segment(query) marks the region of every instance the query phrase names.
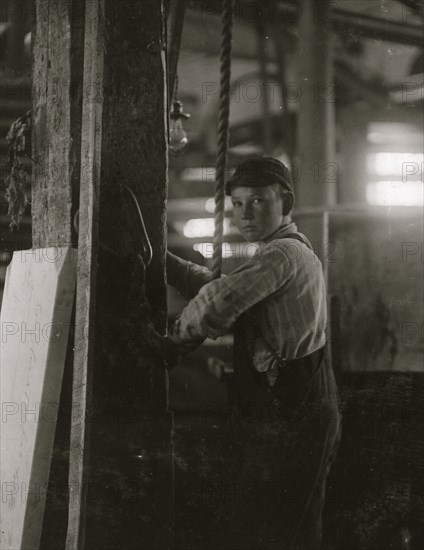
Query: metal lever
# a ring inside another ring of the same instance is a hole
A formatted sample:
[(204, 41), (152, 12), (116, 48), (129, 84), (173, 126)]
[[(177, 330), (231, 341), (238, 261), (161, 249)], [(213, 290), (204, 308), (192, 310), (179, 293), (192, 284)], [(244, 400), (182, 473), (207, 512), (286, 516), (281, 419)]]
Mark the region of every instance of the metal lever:
[(150, 264), (153, 257), (153, 252), (152, 248), (146, 229), (142, 213), (137, 199), (134, 193), (129, 187), (124, 185), (123, 187), (129, 194), (133, 202), (139, 217), (140, 222), (141, 226), (141, 238), (143, 250), (143, 254), (142, 258), (144, 263), (146, 267)]
[[(140, 224), (140, 231), (139, 235), (143, 251), (141, 257), (145, 267), (148, 267), (153, 257), (153, 251), (146, 229), (142, 213), (137, 199), (134, 193), (129, 187), (124, 185), (122, 187), (129, 195), (136, 210)], [(123, 259), (123, 256), (118, 253), (111, 248), (100, 241), (99, 242), (99, 246), (116, 257)], [(73, 222), (74, 228), (77, 234), (79, 233), (79, 209), (75, 214)]]

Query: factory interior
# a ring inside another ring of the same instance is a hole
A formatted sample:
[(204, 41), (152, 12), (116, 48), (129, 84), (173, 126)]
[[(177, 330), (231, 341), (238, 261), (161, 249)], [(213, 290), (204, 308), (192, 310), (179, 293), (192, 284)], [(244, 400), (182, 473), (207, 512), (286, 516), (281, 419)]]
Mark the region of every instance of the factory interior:
[[(0, 23), (1, 120), (0, 125), (0, 299), (2, 303), (2, 549), (81, 550), (224, 550), (230, 514), (232, 441), (227, 425), (234, 391), (232, 332), (209, 339), (171, 365), (163, 339), (188, 303), (166, 279), (166, 251), (211, 269), (216, 258), (217, 203), (222, 200), (220, 270), (228, 275), (256, 253), (237, 233), (230, 197), (217, 196), (218, 182), (229, 178), (239, 163), (252, 157), (274, 157), (290, 169), (295, 195), (293, 221), (309, 240), (322, 265), (327, 298), (327, 345), (339, 391), (343, 427), (339, 451), (327, 479), (321, 550), (419, 550), (424, 545), (424, 470), (423, 466), (424, 356), (423, 291), (424, 227), (424, 17), (422, 0), (1, 0)], [(224, 47), (228, 5), (232, 5), (231, 50)], [(228, 126), (224, 163), (220, 150), (223, 120)]]

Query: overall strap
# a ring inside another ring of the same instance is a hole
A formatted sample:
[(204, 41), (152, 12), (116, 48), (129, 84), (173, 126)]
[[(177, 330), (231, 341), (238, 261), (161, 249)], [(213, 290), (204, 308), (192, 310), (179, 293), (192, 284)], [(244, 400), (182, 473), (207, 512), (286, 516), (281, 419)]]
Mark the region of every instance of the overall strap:
[[(279, 368), (284, 368), (287, 363), (287, 359), (280, 356), (264, 335), (261, 327), (254, 316), (251, 313), (247, 312), (245, 314), (249, 321), (256, 330), (257, 334), (262, 340), (267, 348), (271, 353), (276, 360), (278, 364)], [(297, 233), (292, 233), (282, 237), (285, 239), (291, 238), (295, 239), (299, 241), (307, 246), (301, 236)], [(264, 373), (268, 372), (271, 368), (269, 367)]]

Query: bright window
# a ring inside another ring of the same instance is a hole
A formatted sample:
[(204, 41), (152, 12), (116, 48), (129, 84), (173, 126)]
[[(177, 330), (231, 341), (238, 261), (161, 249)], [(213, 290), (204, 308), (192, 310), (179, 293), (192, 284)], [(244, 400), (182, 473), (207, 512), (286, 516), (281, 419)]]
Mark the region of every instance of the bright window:
[[(183, 229), (183, 233), (185, 237), (189, 238), (210, 237), (214, 235), (214, 231), (215, 225), (214, 218), (194, 218), (188, 220), (185, 224)], [(224, 219), (224, 234), (228, 234), (230, 231), (230, 219)]]
[(403, 181), (414, 179), (420, 179), (422, 172), (424, 160), (424, 155), (419, 153), (395, 152), (380, 152), (376, 153), (372, 153), (368, 155), (368, 167), (369, 173), (378, 176), (396, 176), (402, 178)]
[(420, 182), (386, 181), (371, 182), (367, 185), (366, 194), (367, 201), (369, 204), (381, 206), (424, 206), (424, 184)]

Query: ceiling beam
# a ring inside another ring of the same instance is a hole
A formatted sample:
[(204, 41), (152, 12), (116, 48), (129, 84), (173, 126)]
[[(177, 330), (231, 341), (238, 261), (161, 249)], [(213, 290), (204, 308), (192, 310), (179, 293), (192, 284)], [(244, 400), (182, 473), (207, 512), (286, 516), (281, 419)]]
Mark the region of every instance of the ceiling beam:
[(417, 46), (422, 46), (424, 29), (424, 26), (418, 25), (408, 24), (404, 22), (398, 22), (367, 15), (358, 14), (345, 10), (337, 9), (333, 9), (330, 16), (333, 28), (337, 30), (350, 30), (359, 35), (365, 37), (387, 41)]

